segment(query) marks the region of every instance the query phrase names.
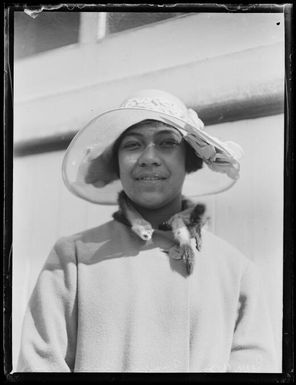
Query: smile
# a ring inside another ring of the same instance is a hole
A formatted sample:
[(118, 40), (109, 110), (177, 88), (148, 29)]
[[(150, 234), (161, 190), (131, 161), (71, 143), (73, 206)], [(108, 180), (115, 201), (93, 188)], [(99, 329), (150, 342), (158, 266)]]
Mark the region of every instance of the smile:
[(165, 177), (157, 176), (144, 176), (136, 178), (137, 181), (154, 181), (163, 180), (167, 179)]

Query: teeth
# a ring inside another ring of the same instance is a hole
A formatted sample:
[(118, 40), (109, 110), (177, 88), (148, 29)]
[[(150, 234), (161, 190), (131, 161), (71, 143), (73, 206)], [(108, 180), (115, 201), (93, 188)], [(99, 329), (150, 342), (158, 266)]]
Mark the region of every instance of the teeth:
[(142, 180), (148, 180), (149, 181), (156, 180), (165, 179), (160, 177), (154, 176), (156, 177), (142, 177), (137, 179)]

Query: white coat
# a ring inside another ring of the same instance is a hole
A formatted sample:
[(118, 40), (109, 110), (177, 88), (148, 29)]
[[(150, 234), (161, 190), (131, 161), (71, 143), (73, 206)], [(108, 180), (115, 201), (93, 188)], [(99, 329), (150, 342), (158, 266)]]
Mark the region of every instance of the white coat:
[(260, 282), (255, 265), (229, 244), (207, 231), (203, 231), (201, 252), (196, 251), (194, 272), (188, 276), (182, 261), (171, 258), (161, 250), (172, 247), (173, 241), (165, 231), (155, 231), (151, 241), (145, 242), (123, 224), (113, 220), (103, 225), (59, 240), (50, 254), (37, 282), (25, 316), (18, 371), (78, 372), (276, 372), (272, 332)]

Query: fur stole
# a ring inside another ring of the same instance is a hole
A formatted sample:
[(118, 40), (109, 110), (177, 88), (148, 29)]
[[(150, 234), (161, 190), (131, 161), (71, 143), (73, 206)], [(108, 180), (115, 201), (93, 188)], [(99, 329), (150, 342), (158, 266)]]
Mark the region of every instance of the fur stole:
[[(174, 215), (170, 219), (159, 226), (159, 230), (163, 230), (172, 231), (176, 244), (168, 250), (162, 250), (172, 258), (182, 260), (185, 264), (187, 273), (191, 274), (194, 267), (194, 251), (191, 244), (191, 238), (195, 238), (195, 246), (198, 251), (201, 249), (201, 230), (207, 221), (208, 219), (205, 215), (205, 204), (195, 204), (191, 201), (187, 199), (182, 199), (182, 211)], [(132, 231), (138, 235), (142, 239), (146, 241), (151, 240), (154, 230), (149, 222), (144, 219), (133, 206), (132, 202), (122, 190), (118, 196), (119, 210), (112, 215), (114, 219), (130, 227)]]

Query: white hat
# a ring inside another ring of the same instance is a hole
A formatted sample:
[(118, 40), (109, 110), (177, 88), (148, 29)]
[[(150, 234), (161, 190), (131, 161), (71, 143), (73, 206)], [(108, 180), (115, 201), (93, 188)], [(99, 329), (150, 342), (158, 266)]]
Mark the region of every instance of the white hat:
[(202, 159), (206, 166), (193, 173), (186, 176), (183, 188), (183, 194), (187, 197), (192, 198), (204, 195), (213, 194), (229, 189), (238, 179), (240, 166), (239, 161), (243, 153), (241, 147), (233, 142), (223, 142), (205, 132), (203, 123), (193, 109), (188, 109), (180, 99), (164, 91), (150, 89), (140, 91), (127, 98), (120, 107), (103, 113), (92, 120), (74, 136), (65, 154), (62, 166), (63, 180), (68, 189), (77, 196), (94, 203), (105, 204), (116, 204), (118, 192), (122, 190), (122, 185), (113, 167), (113, 144), (122, 133), (131, 126), (144, 120), (151, 119), (165, 123), (176, 128), (193, 149), (197, 156)]

